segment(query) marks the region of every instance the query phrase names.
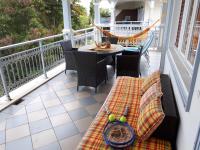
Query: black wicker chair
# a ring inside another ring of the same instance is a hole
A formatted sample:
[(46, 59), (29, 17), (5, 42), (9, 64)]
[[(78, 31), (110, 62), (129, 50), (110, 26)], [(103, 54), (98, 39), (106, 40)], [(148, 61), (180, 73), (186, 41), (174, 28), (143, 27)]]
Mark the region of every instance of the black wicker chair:
[(142, 50), (140, 49), (138, 53), (132, 52), (134, 53), (130, 52), (124, 53), (122, 55), (118, 55), (117, 58), (117, 76), (124, 76), (139, 77), (140, 75), (140, 66), (141, 52)]
[(98, 56), (96, 53), (92, 52), (77, 52), (75, 55), (77, 65), (78, 77), (77, 87), (77, 91), (79, 90), (79, 86), (90, 86), (95, 88), (95, 92), (97, 92), (97, 87), (101, 82), (105, 81), (106, 84), (107, 73), (106, 66), (106, 60), (104, 59), (99, 60)]
[(66, 40), (68, 41), (63, 41), (60, 43), (63, 50), (64, 55), (66, 64), (65, 73), (66, 75), (66, 71), (69, 70), (77, 70), (76, 63), (74, 55), (74, 53), (76, 53), (78, 49), (76, 48), (72, 48), (71, 40)]

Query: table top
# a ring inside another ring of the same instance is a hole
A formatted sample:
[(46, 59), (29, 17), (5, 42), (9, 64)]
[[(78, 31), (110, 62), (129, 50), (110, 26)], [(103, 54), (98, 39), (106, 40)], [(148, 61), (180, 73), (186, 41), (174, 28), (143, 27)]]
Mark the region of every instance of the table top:
[(111, 44), (111, 48), (105, 49), (103, 49), (99, 48), (99, 51), (95, 44), (91, 44), (93, 45), (86, 45), (79, 48), (78, 51), (91, 52), (96, 52), (97, 54), (104, 55), (111, 55), (121, 53), (123, 50), (124, 52), (124, 47), (120, 45), (116, 44)]

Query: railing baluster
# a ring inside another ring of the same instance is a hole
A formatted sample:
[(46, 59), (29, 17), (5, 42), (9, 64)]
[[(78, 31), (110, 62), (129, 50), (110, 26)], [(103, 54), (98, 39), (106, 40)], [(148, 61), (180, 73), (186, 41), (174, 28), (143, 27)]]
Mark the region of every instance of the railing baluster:
[(4, 67), (0, 66), (0, 74), (3, 86), (4, 90), (4, 92), (8, 100), (11, 100), (9, 93), (8, 86), (7, 88), (6, 80), (3, 68)]
[(22, 60), (18, 61), (20, 62), (20, 64), (22, 75), (23, 79), (25, 77), (24, 74), (24, 72), (22, 64)]
[(12, 82), (11, 81), (10, 74), (8, 69), (8, 65), (5, 65), (5, 67), (8, 79), (8, 84)]
[(18, 76), (18, 80), (22, 79), (21, 78), (18, 66), (18, 62), (15, 63), (16, 67)]
[(47, 76), (45, 68), (44, 56), (43, 52), (42, 41), (39, 41), (40, 52), (41, 56), (42, 63), (43, 73), (45, 77), (46, 79), (47, 77)]
[(14, 82), (13, 83), (17, 82), (16, 81), (15, 73), (14, 69), (13, 64), (11, 64), (11, 68), (13, 76)]

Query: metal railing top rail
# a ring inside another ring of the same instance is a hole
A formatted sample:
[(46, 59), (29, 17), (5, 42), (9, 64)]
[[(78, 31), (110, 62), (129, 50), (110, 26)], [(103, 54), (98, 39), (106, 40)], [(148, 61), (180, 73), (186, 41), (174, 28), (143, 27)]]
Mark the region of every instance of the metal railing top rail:
[(59, 37), (66, 35), (68, 34), (64, 34), (62, 33), (60, 34), (49, 36), (46, 37), (33, 40), (23, 42), (19, 43), (6, 46), (0, 47), (0, 51), (11, 48), (13, 48), (26, 45), (29, 44), (36, 43), (37, 42), (46, 40)]
[(94, 29), (94, 27), (91, 27), (83, 29), (73, 31), (73, 33), (75, 33), (85, 31)]
[(115, 23), (150, 23), (147, 21), (115, 21)]

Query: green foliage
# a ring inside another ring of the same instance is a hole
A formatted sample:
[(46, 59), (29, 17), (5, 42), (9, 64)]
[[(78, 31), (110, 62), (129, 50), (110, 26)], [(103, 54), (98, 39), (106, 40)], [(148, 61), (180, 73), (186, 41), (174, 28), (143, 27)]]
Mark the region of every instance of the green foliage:
[(110, 9), (106, 9), (102, 8), (101, 7), (100, 12), (101, 17), (110, 17), (111, 15), (111, 14), (109, 10)]
[(79, 4), (78, 5), (79, 0), (73, 0), (71, 4), (71, 8), (72, 24), (72, 28), (75, 30), (81, 29), (89, 26), (89, 19), (87, 15), (86, 9), (84, 7)]
[[(61, 33), (63, 28), (63, 19), (62, 4), (62, 0), (0, 0), (0, 46), (3, 46), (24, 41), (38, 38), (55, 34)], [(87, 16), (86, 9), (78, 4), (79, 0), (71, 0), (72, 27), (75, 30), (85, 28), (89, 26), (89, 17)]]

